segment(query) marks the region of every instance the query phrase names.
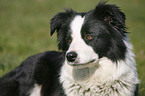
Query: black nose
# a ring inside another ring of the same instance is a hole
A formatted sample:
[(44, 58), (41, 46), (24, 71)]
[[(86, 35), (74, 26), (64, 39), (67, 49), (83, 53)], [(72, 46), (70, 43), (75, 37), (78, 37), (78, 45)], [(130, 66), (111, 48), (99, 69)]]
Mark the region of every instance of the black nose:
[(69, 62), (74, 62), (76, 60), (77, 56), (78, 55), (74, 52), (70, 52), (68, 53), (67, 53), (66, 57)]

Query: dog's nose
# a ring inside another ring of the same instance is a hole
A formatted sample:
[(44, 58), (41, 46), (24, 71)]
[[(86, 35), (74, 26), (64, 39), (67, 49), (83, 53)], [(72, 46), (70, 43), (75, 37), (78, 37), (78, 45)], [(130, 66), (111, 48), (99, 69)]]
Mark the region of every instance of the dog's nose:
[(70, 53), (67, 53), (66, 57), (69, 62), (74, 62), (75, 61), (77, 57), (77, 53), (73, 52), (68, 52)]

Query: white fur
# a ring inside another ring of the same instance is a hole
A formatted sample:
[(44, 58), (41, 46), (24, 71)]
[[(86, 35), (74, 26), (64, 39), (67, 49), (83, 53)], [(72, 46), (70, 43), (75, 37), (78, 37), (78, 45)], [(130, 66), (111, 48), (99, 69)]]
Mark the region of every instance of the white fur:
[(92, 48), (85, 43), (81, 37), (80, 31), (83, 24), (84, 20), (85, 19), (80, 16), (76, 16), (71, 24), (72, 36), (73, 40), (67, 52), (73, 51), (77, 52), (78, 56), (78, 62), (83, 63), (87, 62), (92, 59), (96, 58), (96, 62), (92, 64), (94, 65), (93, 66), (77, 68), (70, 66), (66, 60), (61, 70), (60, 82), (61, 82), (65, 91), (65, 94), (67, 94), (67, 96), (132, 96), (135, 88), (135, 84), (139, 83), (138, 77), (136, 71), (136, 63), (134, 59), (134, 55), (131, 50), (132, 48), (130, 43), (124, 40), (124, 42), (127, 46), (127, 50), (126, 57), (124, 61), (113, 62), (109, 59), (105, 57), (98, 59), (98, 55), (94, 52)]
[(31, 96), (41, 96), (41, 86), (37, 84), (35, 84), (33, 89), (31, 90), (30, 95)]

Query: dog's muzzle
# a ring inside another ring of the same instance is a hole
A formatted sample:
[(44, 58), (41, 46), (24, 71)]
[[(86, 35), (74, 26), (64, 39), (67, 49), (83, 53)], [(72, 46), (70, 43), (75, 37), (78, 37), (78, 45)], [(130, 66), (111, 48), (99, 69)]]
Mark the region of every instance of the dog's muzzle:
[(97, 61), (96, 60), (98, 59), (93, 59), (89, 60), (86, 62), (80, 62), (77, 60), (77, 56), (78, 56), (76, 52), (72, 51), (70, 53), (69, 51), (66, 55), (66, 58), (69, 65), (74, 66), (84, 66), (84, 65), (96, 63)]

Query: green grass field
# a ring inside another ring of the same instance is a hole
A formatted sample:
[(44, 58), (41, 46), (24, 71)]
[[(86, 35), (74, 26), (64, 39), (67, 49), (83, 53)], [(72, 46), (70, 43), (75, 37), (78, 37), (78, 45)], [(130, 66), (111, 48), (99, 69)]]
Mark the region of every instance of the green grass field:
[[(51, 37), (50, 36), (50, 27), (49, 22), (52, 17), (58, 12), (61, 11), (65, 8), (71, 8), (80, 12), (88, 11), (96, 6), (98, 2), (97, 0), (44, 0), (0, 0), (0, 77), (11, 70), (17, 66), (24, 60), (29, 56), (38, 53), (49, 50), (57, 50), (56, 34)], [(111, 0), (107, 3), (112, 3), (116, 4), (121, 7), (122, 10), (126, 13), (127, 19), (128, 32), (130, 32), (129, 36), (134, 46), (134, 51), (136, 55), (137, 67), (139, 76), (141, 83), (140, 82), (139, 92), (140, 96), (145, 96), (145, 42), (145, 13), (144, 9), (145, 4), (145, 0)]]

